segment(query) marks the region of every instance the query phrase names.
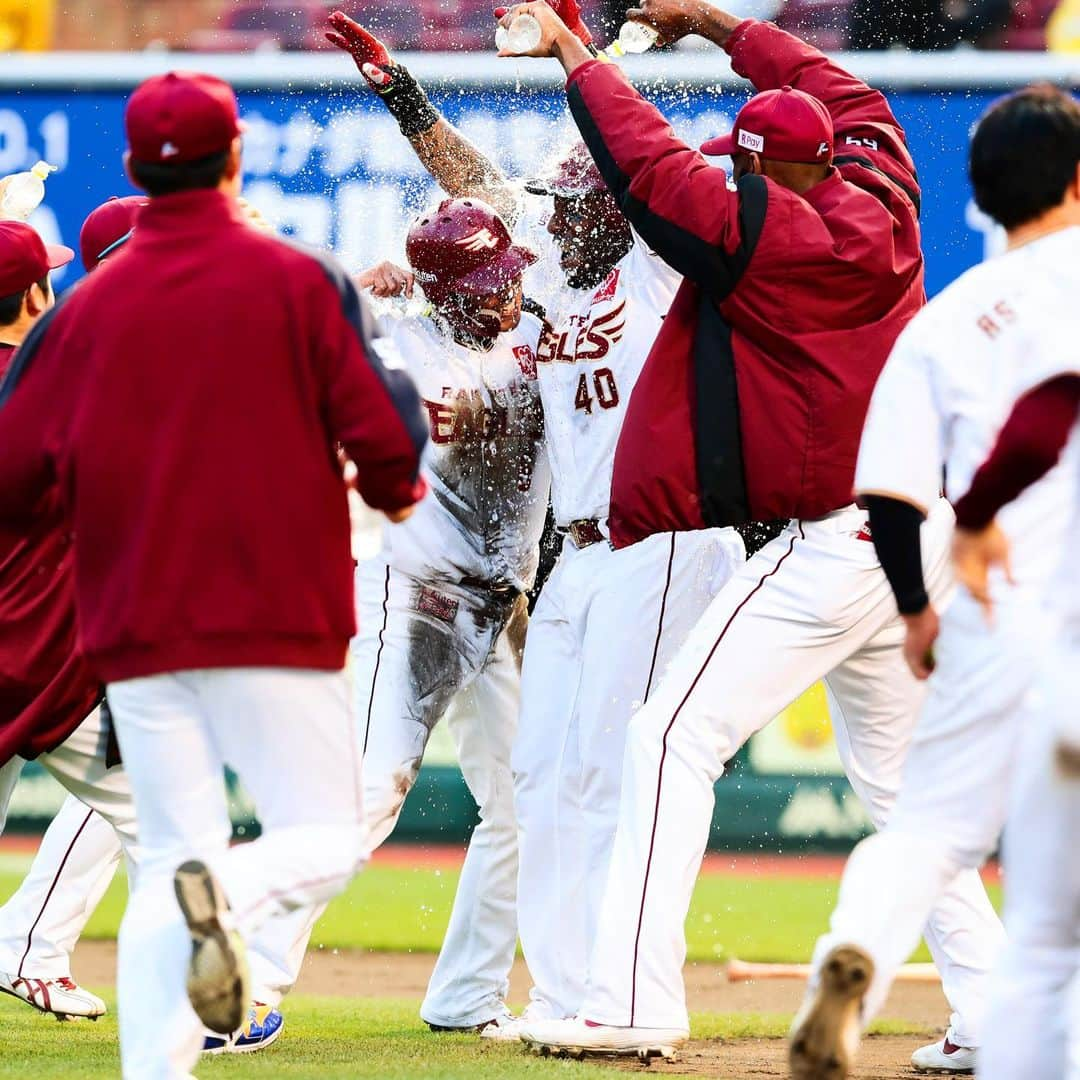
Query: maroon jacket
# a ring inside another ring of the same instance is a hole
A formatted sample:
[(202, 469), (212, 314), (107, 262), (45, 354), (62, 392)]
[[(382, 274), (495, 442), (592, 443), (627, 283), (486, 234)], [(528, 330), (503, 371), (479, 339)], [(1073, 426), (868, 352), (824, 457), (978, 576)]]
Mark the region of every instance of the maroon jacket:
[[(16, 755), (30, 759), (61, 744), (86, 717), (100, 697), (100, 684), (78, 652), (70, 533), (55, 486), (42, 496), (27, 526), (12, 528), (0, 523), (0, 765)], [(0, 377), (9, 365), (14, 349), (0, 344)]]
[(385, 368), (371, 342), (366, 308), (337, 262), (251, 229), (232, 202), (216, 191), (194, 191), (151, 200), (123, 257), (105, 263), (40, 320), (16, 355), (0, 393), (0, 521), (26, 522), (57, 480), (74, 528), (76, 592), (81, 643), (90, 665), (104, 682), (202, 667), (263, 666), (339, 669), (355, 629), (347, 495), (335, 449), (339, 441), (358, 467), (358, 489), (371, 506), (390, 511), (411, 505), (424, 491), (418, 472), (426, 431), (415, 389), (402, 371)]
[(851, 502), (859, 437), (873, 386), (899, 332), (924, 303), (918, 182), (902, 133), (883, 96), (834, 65), (820, 52), (770, 24), (747, 20), (736, 29), (728, 45), (734, 68), (762, 91), (790, 84), (822, 100), (835, 120), (837, 155), (829, 177), (802, 196), (759, 176), (747, 176), (731, 191), (724, 172), (679, 141), (659, 112), (636, 93), (618, 67), (594, 61), (580, 66), (568, 80), (571, 111), (609, 186), (630, 222), (650, 246), (685, 277), (631, 397), (614, 464), (610, 525), (614, 544), (623, 547), (654, 533), (791, 517), (816, 518)]

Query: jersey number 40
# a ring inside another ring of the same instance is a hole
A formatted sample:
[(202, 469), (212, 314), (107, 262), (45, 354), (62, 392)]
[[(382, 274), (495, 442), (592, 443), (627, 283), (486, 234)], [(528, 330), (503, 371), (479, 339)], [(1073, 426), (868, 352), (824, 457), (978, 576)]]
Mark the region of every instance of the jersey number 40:
[(614, 409), (619, 403), (619, 395), (614, 375), (610, 368), (598, 368), (592, 375), (591, 380), (587, 373), (580, 373), (575, 398), (575, 409), (584, 411), (588, 415), (592, 415), (594, 402), (604, 409)]

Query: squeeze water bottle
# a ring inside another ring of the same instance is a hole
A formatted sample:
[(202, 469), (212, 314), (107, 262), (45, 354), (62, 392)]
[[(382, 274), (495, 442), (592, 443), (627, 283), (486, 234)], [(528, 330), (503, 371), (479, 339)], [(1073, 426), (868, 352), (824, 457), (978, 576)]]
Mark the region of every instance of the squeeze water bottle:
[(618, 56), (644, 53), (655, 45), (659, 37), (659, 32), (652, 27), (642, 23), (633, 21), (627, 21), (622, 24), (616, 41), (609, 47), (609, 51)]
[(496, 48), (518, 55), (527, 53), (538, 45), (541, 39), (542, 33), (539, 23), (533, 16), (526, 14), (516, 16), (507, 27), (497, 26), (495, 37)]
[(0, 217), (9, 220), (26, 221), (34, 210), (40, 205), (44, 198), (45, 191), (44, 180), (57, 168), (39, 160), (29, 171), (18, 173), (10, 177), (5, 187), (3, 195), (0, 199)]

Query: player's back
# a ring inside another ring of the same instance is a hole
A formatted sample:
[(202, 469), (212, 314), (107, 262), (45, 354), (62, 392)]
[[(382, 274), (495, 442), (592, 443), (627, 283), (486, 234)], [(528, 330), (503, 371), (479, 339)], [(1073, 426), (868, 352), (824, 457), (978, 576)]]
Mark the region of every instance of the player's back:
[(423, 578), (455, 581), (467, 578), (528, 589), (534, 580), (538, 561), (538, 545), (546, 514), (550, 475), (544, 441), (544, 419), (536, 377), (536, 351), (541, 329), (540, 321), (526, 312), (515, 329), (499, 335), (490, 351), (475, 350), (456, 343), (427, 315), (399, 317), (389, 314), (379, 320), (379, 329), (391, 340), (418, 389), (429, 424), (430, 439), (422, 467), (432, 493), (407, 521), (383, 530), (389, 559), (396, 568)]
[[(83, 644), (104, 675), (114, 678), (196, 666), (280, 661), (291, 666), (332, 667), (340, 663), (353, 628), (348, 516), (344, 487), (332, 445), (363, 429), (359, 417), (387, 412), (376, 385), (387, 381), (364, 362), (362, 304), (337, 264), (253, 230), (220, 192), (198, 191), (152, 201), (124, 255), (100, 269), (58, 306), (42, 340), (42, 354), (63, 355), (78, 378), (70, 432), (61, 434), (60, 462), (77, 533), (76, 576)], [(387, 462), (377, 470), (395, 476), (396, 426), (371, 460)]]
[[(1030, 388), (1032, 376), (1045, 364), (1043, 357), (1058, 355), (1080, 339), (1080, 311), (1075, 302), (1080, 293), (1080, 227), (1047, 236), (972, 269), (940, 295), (913, 321), (896, 347), (926, 364), (942, 425), (946, 493), (953, 501), (966, 492), (977, 469), (989, 454), (1017, 398)], [(1057, 563), (1054, 553), (1064, 541), (1068, 513), (1069, 463), (1065, 461), (1003, 511), (1000, 520), (1013, 545), (1013, 573), (1019, 584), (1039, 586)]]

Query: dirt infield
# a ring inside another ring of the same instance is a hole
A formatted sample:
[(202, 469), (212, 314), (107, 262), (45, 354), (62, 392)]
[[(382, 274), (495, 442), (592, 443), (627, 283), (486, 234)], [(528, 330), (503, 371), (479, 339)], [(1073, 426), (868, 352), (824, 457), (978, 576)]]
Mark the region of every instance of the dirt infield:
[[(389, 954), (313, 949), (307, 958), (296, 990), (301, 993), (338, 996), (421, 999), (435, 958), (426, 954)], [(780, 1039), (751, 1038), (731, 1040), (698, 1040), (686, 1047), (674, 1063), (652, 1063), (648, 1072), (666, 1076), (705, 1076), (741, 1080), (787, 1076), (785, 1060), (786, 1044)], [(800, 980), (782, 979), (730, 984), (721, 966), (693, 963), (687, 967), (687, 985), (691, 1010), (728, 1013), (791, 1014), (797, 1009), (804, 985)], [(882, 1015), (914, 1025), (928, 1037), (942, 1034), (948, 1011), (940, 989), (936, 984), (897, 984)], [(868, 1038), (860, 1054), (859, 1067), (853, 1076), (860, 1080), (910, 1080), (915, 1075), (908, 1064), (912, 1050), (929, 1038), (888, 1036)], [(111, 985), (115, 979), (115, 945), (110, 942), (83, 941), (73, 958), (77, 979), (91, 986)], [(520, 960), (512, 976), (511, 1001), (522, 1002), (528, 996), (528, 975)], [(624, 1064), (627, 1071), (642, 1072), (646, 1069), (636, 1062)]]

